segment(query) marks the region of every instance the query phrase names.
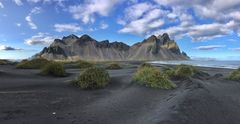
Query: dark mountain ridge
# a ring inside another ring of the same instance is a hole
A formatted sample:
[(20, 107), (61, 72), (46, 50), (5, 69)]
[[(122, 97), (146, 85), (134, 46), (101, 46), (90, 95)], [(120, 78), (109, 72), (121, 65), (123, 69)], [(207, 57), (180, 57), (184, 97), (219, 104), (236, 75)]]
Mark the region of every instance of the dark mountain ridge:
[(79, 37), (73, 34), (68, 36), (61, 39), (55, 39), (53, 43), (49, 47), (45, 47), (42, 51), (33, 57), (40, 57), (45, 58), (51, 60), (77, 60), (82, 59), (82, 60), (105, 61), (110, 61), (145, 60), (185, 60), (189, 59), (186, 53), (181, 51), (175, 41), (170, 39), (168, 34), (164, 32), (164, 34), (157, 37), (153, 35), (146, 39), (131, 46), (124, 43), (115, 41), (116, 42), (110, 42), (107, 40), (102, 41), (98, 41), (87, 35), (83, 35)]

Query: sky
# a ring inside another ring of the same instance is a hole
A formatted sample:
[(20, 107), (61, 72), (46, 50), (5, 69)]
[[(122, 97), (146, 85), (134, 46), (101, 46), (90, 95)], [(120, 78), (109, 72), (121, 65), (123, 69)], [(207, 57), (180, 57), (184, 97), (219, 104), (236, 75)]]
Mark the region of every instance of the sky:
[(111, 41), (120, 41), (132, 46), (135, 43), (140, 42), (151, 35), (160, 35), (166, 32), (177, 42), (181, 50), (186, 52), (192, 59), (206, 59), (229, 60), (240, 60), (240, 0), (208, 0), (121, 0), (0, 0), (0, 59), (23, 59), (28, 58), (39, 52), (45, 47), (50, 45), (54, 39), (73, 34), (79, 36), (87, 34), (99, 41), (107, 39)]

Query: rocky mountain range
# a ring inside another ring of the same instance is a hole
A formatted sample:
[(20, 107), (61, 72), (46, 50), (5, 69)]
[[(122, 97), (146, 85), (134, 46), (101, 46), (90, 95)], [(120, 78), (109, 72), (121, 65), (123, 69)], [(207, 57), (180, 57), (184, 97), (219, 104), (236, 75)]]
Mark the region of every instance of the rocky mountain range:
[(181, 52), (176, 42), (170, 39), (168, 34), (164, 32), (164, 34), (157, 37), (153, 35), (146, 39), (131, 46), (121, 42), (110, 42), (107, 40), (102, 41), (98, 41), (94, 39), (87, 35), (83, 35), (79, 37), (75, 35), (70, 35), (61, 39), (55, 39), (53, 43), (49, 47), (45, 47), (42, 51), (33, 57), (42, 57), (51, 60), (77, 60), (82, 59), (80, 60), (103, 61), (111, 61), (140, 60), (185, 60), (190, 59), (185, 52)]

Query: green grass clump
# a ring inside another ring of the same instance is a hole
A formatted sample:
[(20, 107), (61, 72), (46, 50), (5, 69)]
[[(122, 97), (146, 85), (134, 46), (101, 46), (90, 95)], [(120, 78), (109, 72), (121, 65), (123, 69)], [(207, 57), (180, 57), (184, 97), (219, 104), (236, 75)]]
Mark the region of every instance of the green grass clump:
[(194, 73), (194, 71), (196, 71), (193, 67), (193, 66), (181, 64), (182, 65), (177, 65), (175, 71), (175, 76), (179, 78), (187, 78), (191, 77)]
[(37, 58), (35, 59), (29, 60), (25, 60), (21, 61), (18, 65), (17, 63), (17, 68), (20, 69), (40, 69), (44, 67), (44, 66), (50, 62), (50, 61), (47, 60), (42, 58)]
[(48, 75), (60, 77), (66, 76), (66, 73), (62, 63), (56, 62), (51, 62), (49, 63), (45, 66), (42, 68), (41, 74), (46, 75)]
[(159, 69), (152, 67), (144, 66), (146, 67), (142, 67), (138, 69), (136, 73), (135, 73), (133, 77), (133, 81), (151, 88), (169, 89), (172, 89), (176, 87), (176, 84), (175, 84), (169, 80), (168, 79), (168, 78), (161, 73)]
[(91, 63), (86, 61), (81, 60), (77, 62), (76, 67), (80, 68), (80, 69), (93, 67), (95, 65)]
[(105, 68), (108, 69), (112, 69), (113, 70), (118, 69), (122, 69), (122, 68), (119, 64), (115, 63), (113, 63), (111, 64)]
[(73, 82), (74, 85), (83, 89), (94, 89), (103, 88), (108, 85), (110, 81), (110, 77), (108, 73), (105, 69), (101, 68), (93, 67), (91, 67), (87, 69), (77, 77), (76, 78)]
[(9, 60), (0, 59), (0, 65), (5, 65), (11, 62), (7, 61)]
[(163, 73), (166, 77), (170, 78), (174, 78), (175, 76), (175, 69), (174, 68), (170, 68), (168, 67), (163, 69)]
[(144, 64), (141, 64), (139, 68), (148, 67), (155, 67), (151, 65), (152, 64), (146, 63), (142, 63)]
[(196, 70), (193, 66), (181, 64), (182, 65), (177, 65), (176, 67), (172, 68), (167, 68), (163, 69), (163, 70), (164, 76), (165, 74), (168, 78), (175, 79), (185, 79), (190, 77), (194, 75), (198, 70)]
[(230, 80), (240, 81), (240, 68), (239, 68), (236, 70), (232, 71), (228, 77), (229, 81)]

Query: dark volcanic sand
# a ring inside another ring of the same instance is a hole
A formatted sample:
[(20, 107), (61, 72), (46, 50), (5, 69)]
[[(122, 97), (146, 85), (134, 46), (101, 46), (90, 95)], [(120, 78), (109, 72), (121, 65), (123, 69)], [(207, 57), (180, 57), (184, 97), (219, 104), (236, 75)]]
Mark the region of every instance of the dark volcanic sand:
[(111, 76), (111, 83), (106, 89), (92, 90), (82, 90), (71, 86), (69, 82), (80, 72), (76, 69), (66, 69), (72, 75), (62, 78), (50, 77), (46, 77), (38, 75), (39, 70), (18, 70), (13, 66), (8, 65), (4, 66), (0, 66), (0, 124), (240, 124), (240, 82), (228, 81), (220, 76), (213, 76), (217, 73), (221, 73), (225, 76), (230, 70), (226, 69), (198, 68), (203, 71), (208, 72), (211, 76), (200, 76), (182, 81), (176, 81), (178, 88), (174, 90), (160, 90), (147, 88), (140, 86), (131, 83), (131, 77), (137, 68), (127, 68), (119, 70), (115, 70), (109, 71)]

